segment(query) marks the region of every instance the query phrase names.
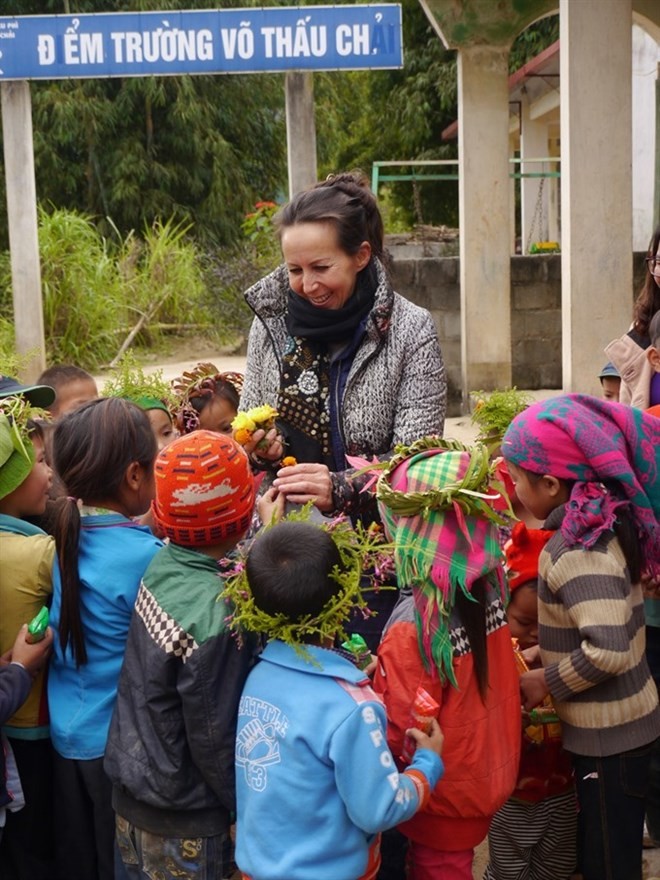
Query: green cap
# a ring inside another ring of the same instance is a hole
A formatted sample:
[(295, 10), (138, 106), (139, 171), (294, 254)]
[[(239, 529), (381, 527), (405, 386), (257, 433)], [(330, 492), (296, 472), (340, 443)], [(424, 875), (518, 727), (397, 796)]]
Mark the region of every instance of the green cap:
[(35, 459), (34, 449), (31, 442), (24, 443), (15, 424), (4, 414), (0, 412), (0, 499), (6, 497), (23, 483), (30, 473), (33, 467)]

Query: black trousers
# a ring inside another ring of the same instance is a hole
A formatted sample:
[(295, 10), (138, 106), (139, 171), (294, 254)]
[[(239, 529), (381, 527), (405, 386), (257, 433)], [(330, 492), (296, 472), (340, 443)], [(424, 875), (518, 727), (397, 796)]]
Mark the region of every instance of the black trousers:
[(112, 785), (103, 770), (103, 759), (83, 760), (66, 759), (55, 753), (53, 774), (55, 797), (54, 805), (55, 815), (55, 851), (59, 875), (67, 880), (114, 880), (115, 818), (111, 803)]
[(0, 877), (4, 880), (53, 880), (57, 877), (54, 861), (53, 805), (52, 767), (54, 754), (50, 739), (26, 740), (9, 738), (16, 762), (26, 803), (22, 809), (16, 812), (7, 812), (6, 824), (0, 845)]
[(641, 748), (605, 757), (572, 756), (579, 809), (578, 818), (578, 849), (579, 867), (585, 880), (642, 880), (642, 838), (647, 787), (652, 753), (655, 742)]

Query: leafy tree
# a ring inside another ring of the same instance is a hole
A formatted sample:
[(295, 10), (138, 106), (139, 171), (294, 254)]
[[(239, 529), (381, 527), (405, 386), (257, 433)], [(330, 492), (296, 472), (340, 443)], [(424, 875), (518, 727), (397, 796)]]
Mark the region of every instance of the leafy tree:
[[(417, 0), (402, 0), (404, 66), (403, 70), (320, 74), (317, 78), (317, 124), (319, 163), (324, 173), (346, 167), (359, 167), (368, 172), (375, 160), (449, 159), (457, 157), (457, 142), (442, 143), (441, 132), (458, 116), (456, 53), (445, 49)], [(408, 183), (395, 183), (389, 187), (391, 199), (407, 222), (458, 224), (458, 189), (455, 181), (422, 183), (417, 188)], [(534, 23), (516, 38), (510, 51), (510, 71), (514, 71), (559, 38), (559, 16), (553, 15)], [(402, 172), (413, 170), (403, 167)]]
[[(32, 83), (35, 167), (39, 200), (74, 209), (102, 218), (109, 218), (121, 233), (151, 226), (157, 218), (172, 218), (177, 222), (193, 222), (197, 235), (211, 242), (229, 242), (240, 234), (240, 220), (257, 199), (272, 198), (285, 187), (286, 172), (283, 78), (275, 75), (232, 75), (50, 81)], [(208, 0), (45, 0), (6, 0), (8, 14), (78, 13), (208, 8)], [(6, 217), (0, 218), (0, 244), (6, 245)], [(104, 233), (112, 229), (101, 221)]]
[[(240, 222), (257, 200), (277, 199), (286, 189), (286, 149), (283, 76), (255, 75), (139, 78), (34, 82), (32, 88), (37, 189), (40, 200), (95, 216), (102, 233), (111, 237), (114, 225), (121, 235), (149, 228), (158, 218), (193, 224), (194, 236), (208, 244), (230, 244), (240, 238)], [(444, 159), (457, 157), (457, 142), (442, 143), (441, 131), (457, 117), (456, 52), (445, 50), (417, 0), (402, 0), (404, 59), (403, 70), (331, 72), (315, 74), (317, 139), (320, 174), (359, 166), (368, 173), (376, 160)], [(396, 183), (387, 188), (389, 200), (405, 222), (458, 224), (457, 183), (453, 182)], [(208, 8), (208, 0), (3, 0), (3, 14), (83, 13)], [(539, 21), (518, 37), (510, 53), (513, 70), (558, 38), (558, 16)], [(228, 0), (227, 7), (283, 5), (272, 0)], [(6, 215), (0, 212), (0, 247), (7, 247)], [(0, 198), (4, 202), (4, 177), (0, 174)]]
[(559, 15), (555, 14), (537, 21), (518, 35), (511, 48), (509, 59), (509, 71), (513, 73), (541, 52), (559, 39)]
[[(318, 78), (317, 131), (319, 138), (319, 162), (324, 171), (357, 166), (368, 172), (373, 161), (456, 158), (456, 143), (442, 143), (440, 132), (456, 118), (456, 79), (455, 52), (446, 50), (428, 20), (417, 0), (402, 0), (404, 66), (402, 70), (321, 74)], [(420, 204), (415, 208), (415, 191), (410, 183), (398, 183), (391, 186), (391, 198), (409, 222), (457, 223), (457, 188), (455, 182), (429, 182), (419, 186)], [(401, 168), (404, 173), (413, 169)]]

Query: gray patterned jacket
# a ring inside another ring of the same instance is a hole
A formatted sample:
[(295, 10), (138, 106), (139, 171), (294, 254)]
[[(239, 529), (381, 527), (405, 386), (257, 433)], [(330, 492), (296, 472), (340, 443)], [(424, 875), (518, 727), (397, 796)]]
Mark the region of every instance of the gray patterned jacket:
[[(398, 443), (408, 444), (425, 435), (442, 435), (446, 406), (446, 376), (437, 334), (430, 313), (394, 292), (382, 266), (377, 261), (378, 283), (374, 306), (367, 320), (364, 338), (354, 357), (339, 410), (339, 422), (346, 451), (349, 455), (384, 456)], [(241, 403), (242, 411), (265, 403), (277, 407), (283, 356), (288, 335), (285, 320), (289, 284), (286, 266), (281, 266), (245, 292), (246, 300), (256, 315), (249, 334), (246, 374)], [(338, 508), (352, 513), (355, 491), (347, 491), (346, 481), (350, 479), (350, 471), (333, 476)]]

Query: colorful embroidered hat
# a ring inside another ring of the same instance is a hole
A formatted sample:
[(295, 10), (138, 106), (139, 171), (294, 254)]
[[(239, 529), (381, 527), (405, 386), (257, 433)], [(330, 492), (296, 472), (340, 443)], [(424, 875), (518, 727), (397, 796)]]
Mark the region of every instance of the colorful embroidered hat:
[(376, 492), (385, 529), (395, 544), (395, 563), (399, 586), (412, 586), (418, 636), (423, 657), (429, 669), (455, 684), (452, 662), (453, 652), (449, 631), (449, 618), (455, 605), (457, 590), (469, 596), (475, 581), (488, 577), (504, 598), (506, 593), (498, 528), (505, 520), (491, 504), (498, 494), (492, 485), (492, 468), (486, 446), (479, 444), (469, 448), (458, 442), (430, 437), (418, 441), (408, 448), (399, 448), (379, 479)]
[(155, 521), (165, 535), (178, 544), (191, 547), (203, 547), (216, 545), (233, 536), (240, 539), (250, 524), (254, 502), (254, 482), (248, 458), (242, 448), (230, 437), (213, 432), (200, 430), (176, 439), (157, 455), (155, 464), (156, 496), (151, 508)]
[(551, 530), (530, 529), (522, 522), (517, 522), (512, 530), (511, 537), (504, 547), (506, 559), (506, 567), (509, 588), (512, 592), (518, 587), (531, 581), (536, 581), (538, 574), (538, 562), (540, 554), (545, 545), (555, 532)]

